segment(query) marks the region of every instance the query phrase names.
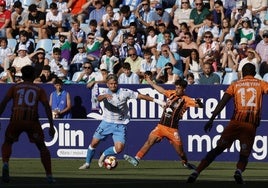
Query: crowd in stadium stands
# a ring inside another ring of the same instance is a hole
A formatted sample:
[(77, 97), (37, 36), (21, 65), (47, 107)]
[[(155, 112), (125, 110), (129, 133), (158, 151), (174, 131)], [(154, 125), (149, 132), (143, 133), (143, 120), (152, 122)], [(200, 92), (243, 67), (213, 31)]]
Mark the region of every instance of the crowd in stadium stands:
[(84, 83), (89, 89), (96, 83), (104, 83), (108, 74), (116, 74), (121, 77), (122, 83), (134, 84), (145, 83), (143, 75), (149, 75), (159, 84), (172, 84), (178, 79), (186, 79), (189, 84), (228, 84), (241, 78), (241, 70), (243, 65), (248, 62), (253, 63), (256, 68), (256, 77), (268, 81), (268, 21), (267, 0), (0, 0), (0, 83), (12, 83), (22, 81), (20, 71), (23, 66), (31, 64), (36, 70), (36, 83), (53, 83), (56, 78), (61, 78), (64, 84), (77, 83)]

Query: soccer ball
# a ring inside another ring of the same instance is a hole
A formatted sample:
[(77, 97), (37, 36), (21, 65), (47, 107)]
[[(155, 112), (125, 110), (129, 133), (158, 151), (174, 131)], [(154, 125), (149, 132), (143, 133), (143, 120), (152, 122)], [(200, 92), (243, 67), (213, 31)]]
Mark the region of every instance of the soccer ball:
[(118, 164), (117, 158), (114, 156), (107, 156), (104, 161), (104, 167), (109, 170), (111, 170), (115, 168), (116, 168), (116, 167)]

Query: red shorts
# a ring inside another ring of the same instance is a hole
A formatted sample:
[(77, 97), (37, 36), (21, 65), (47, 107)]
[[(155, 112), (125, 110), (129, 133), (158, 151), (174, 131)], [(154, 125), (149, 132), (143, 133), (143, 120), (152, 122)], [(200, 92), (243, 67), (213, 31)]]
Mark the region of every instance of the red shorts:
[(152, 130), (150, 134), (155, 136), (161, 139), (165, 137), (166, 138), (171, 142), (169, 143), (172, 143), (176, 145), (182, 145), (182, 143), (179, 133), (178, 129), (174, 128), (172, 128), (159, 124), (153, 129), (155, 130)]
[(241, 147), (240, 154), (241, 154), (245, 156), (249, 156), (251, 152), (255, 137), (256, 133), (256, 126), (246, 122), (242, 122), (231, 120), (228, 125), (223, 131), (219, 140), (217, 143), (218, 146), (226, 148), (230, 148), (233, 143), (235, 140), (239, 140), (240, 142), (240, 149)]
[(45, 141), (44, 140), (44, 134), (39, 121), (14, 121), (10, 122), (6, 130), (5, 135), (6, 139), (10, 140), (14, 142), (18, 141), (18, 139), (21, 133), (24, 132), (28, 135), (29, 140), (34, 143), (42, 141), (41, 142)]

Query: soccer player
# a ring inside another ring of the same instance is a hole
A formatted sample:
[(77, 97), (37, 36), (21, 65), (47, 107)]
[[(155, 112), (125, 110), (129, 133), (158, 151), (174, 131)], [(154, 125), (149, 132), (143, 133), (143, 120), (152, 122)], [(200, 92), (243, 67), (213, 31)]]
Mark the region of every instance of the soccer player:
[(52, 176), (50, 151), (49, 151), (44, 142), (44, 134), (39, 121), (38, 108), (38, 103), (41, 102), (45, 109), (48, 120), (50, 125), (49, 130), (49, 135), (54, 138), (55, 130), (53, 124), (52, 113), (45, 90), (39, 86), (33, 83), (34, 77), (34, 73), (35, 69), (30, 65), (26, 65), (21, 69), (23, 82), (17, 84), (10, 87), (4, 98), (0, 104), (0, 116), (3, 112), (7, 104), (10, 100), (13, 100), (12, 113), (10, 120), (5, 133), (5, 138), (4, 142), (2, 146), (2, 160), (3, 164), (2, 171), (2, 181), (8, 183), (10, 179), (9, 176), (9, 161), (12, 151), (12, 146), (14, 142), (18, 141), (19, 136), (22, 132), (26, 132), (29, 138), (30, 142), (34, 142), (40, 152), (40, 154), (42, 163), (45, 169), (47, 180), (49, 183), (53, 183), (55, 181)]
[(167, 102), (160, 120), (156, 127), (150, 133), (147, 140), (137, 153), (135, 157), (125, 154), (124, 158), (133, 165), (136, 166), (140, 163), (139, 162), (146, 154), (154, 144), (160, 142), (163, 138), (167, 138), (170, 142), (181, 159), (183, 166), (189, 169), (193, 169), (196, 167), (192, 164), (188, 163), (188, 160), (183, 148), (183, 144), (179, 134), (178, 126), (179, 122), (187, 108), (192, 107), (198, 107), (203, 108), (203, 104), (200, 99), (191, 98), (185, 95), (185, 90), (187, 86), (187, 81), (180, 79), (175, 81), (175, 90), (166, 90), (151, 80), (147, 75), (145, 78), (148, 83), (149, 84), (160, 93), (164, 95), (168, 98)]
[(200, 173), (213, 162), (215, 158), (223, 152), (226, 148), (230, 148), (233, 142), (238, 139), (240, 142), (240, 154), (239, 159), (236, 165), (236, 169), (234, 173), (234, 178), (237, 184), (244, 184), (242, 176), (242, 172), (245, 171), (248, 162), (248, 158), (251, 152), (254, 140), (256, 134), (256, 130), (260, 123), (261, 116), (262, 98), (263, 94), (268, 94), (268, 83), (264, 81), (254, 78), (255, 74), (255, 65), (248, 63), (243, 66), (242, 71), (243, 78), (231, 84), (227, 89), (224, 94), (222, 98), (215, 109), (211, 117), (204, 127), (205, 132), (209, 132), (213, 126), (213, 122), (216, 117), (221, 111), (232, 97), (234, 98), (234, 112), (232, 117), (229, 123), (222, 133), (216, 147), (207, 153), (207, 155), (201, 161), (197, 168), (187, 179), (187, 183), (191, 183), (195, 182)]
[(91, 142), (88, 148), (87, 152), (86, 161), (79, 169), (89, 169), (91, 161), (95, 153), (95, 150), (100, 141), (104, 140), (108, 135), (112, 135), (114, 146), (110, 146), (103, 152), (98, 161), (99, 168), (103, 166), (103, 162), (106, 156), (119, 154), (124, 149), (127, 125), (130, 119), (129, 115), (129, 111), (127, 103), (128, 99), (141, 99), (154, 102), (163, 106), (165, 105), (165, 102), (158, 99), (155, 99), (147, 95), (144, 95), (126, 88), (118, 88), (118, 77), (114, 74), (109, 74), (106, 80), (107, 88), (98, 96), (97, 100), (104, 103), (103, 115), (103, 119), (97, 128), (94, 134)]

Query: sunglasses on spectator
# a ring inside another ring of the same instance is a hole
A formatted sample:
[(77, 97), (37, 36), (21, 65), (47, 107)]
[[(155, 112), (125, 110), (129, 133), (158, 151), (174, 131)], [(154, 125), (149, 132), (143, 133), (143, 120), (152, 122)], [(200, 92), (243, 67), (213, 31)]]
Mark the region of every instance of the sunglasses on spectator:
[(93, 67), (84, 67), (84, 69), (91, 69)]
[(202, 3), (195, 3), (196, 6), (202, 6), (204, 4)]
[(149, 4), (145, 3), (143, 4), (141, 5), (143, 6), (147, 5)]
[(129, 56), (136, 56), (136, 54), (129, 54)]
[(181, 2), (181, 4), (188, 4), (188, 2)]
[(268, 38), (268, 35), (263, 35), (263, 38)]
[(212, 38), (212, 36), (205, 36), (205, 38)]

